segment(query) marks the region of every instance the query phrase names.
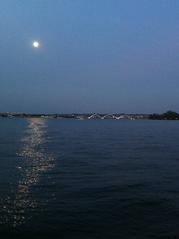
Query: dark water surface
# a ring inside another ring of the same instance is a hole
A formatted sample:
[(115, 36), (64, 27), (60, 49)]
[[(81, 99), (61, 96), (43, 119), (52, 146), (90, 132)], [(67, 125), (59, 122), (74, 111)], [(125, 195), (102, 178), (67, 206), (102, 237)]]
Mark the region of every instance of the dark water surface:
[(179, 238), (179, 121), (122, 121), (104, 120), (78, 121), (72, 120), (14, 119), (0, 119), (0, 238), (67, 238), (74, 239), (119, 238), (123, 239), (158, 238)]

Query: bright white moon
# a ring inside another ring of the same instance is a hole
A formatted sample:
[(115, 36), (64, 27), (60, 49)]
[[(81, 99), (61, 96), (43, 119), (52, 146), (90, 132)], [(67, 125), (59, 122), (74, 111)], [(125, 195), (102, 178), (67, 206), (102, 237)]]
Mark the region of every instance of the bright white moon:
[(38, 48), (39, 46), (39, 42), (38, 41), (34, 41), (32, 44), (34, 48)]

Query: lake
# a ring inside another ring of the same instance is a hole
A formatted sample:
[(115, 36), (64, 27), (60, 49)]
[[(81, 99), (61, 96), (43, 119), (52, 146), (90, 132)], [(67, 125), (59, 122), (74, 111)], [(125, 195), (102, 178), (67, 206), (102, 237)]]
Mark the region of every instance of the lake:
[(38, 118), (26, 119), (17, 119), (0, 119), (0, 232), (1, 238), (44, 238), (96, 239), (119, 238), (123, 239), (170, 238), (179, 238), (179, 229), (178, 225), (179, 215), (179, 121), (162, 121), (138, 120), (134, 121), (122, 120), (47, 120)]

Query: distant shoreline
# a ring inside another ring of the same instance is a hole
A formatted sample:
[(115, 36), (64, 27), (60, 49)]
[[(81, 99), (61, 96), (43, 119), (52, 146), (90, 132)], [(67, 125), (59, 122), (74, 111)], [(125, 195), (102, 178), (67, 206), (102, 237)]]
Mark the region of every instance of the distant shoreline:
[(90, 114), (91, 113), (85, 114), (36, 114), (18, 113), (14, 113), (6, 112), (0, 113), (0, 118), (35, 118), (54, 119), (68, 119), (87, 120), (91, 120), (96, 119), (103, 120), (107, 119), (116, 120), (142, 120), (146, 119), (151, 120), (179, 120), (179, 114), (175, 112), (171, 111), (167, 111), (166, 113), (160, 114), (100, 114), (96, 113)]

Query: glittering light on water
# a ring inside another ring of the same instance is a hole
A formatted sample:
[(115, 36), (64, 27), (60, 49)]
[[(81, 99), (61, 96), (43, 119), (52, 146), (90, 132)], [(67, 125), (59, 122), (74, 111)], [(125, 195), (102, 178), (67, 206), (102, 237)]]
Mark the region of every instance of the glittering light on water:
[(19, 154), (20, 159), (20, 163), (17, 168), (21, 176), (21, 178), (18, 183), (17, 189), (14, 196), (14, 199), (8, 197), (4, 206), (3, 210), (5, 215), (3, 219), (4, 222), (0, 222), (0, 223), (9, 224), (13, 227), (19, 226), (23, 224), (28, 220), (26, 212), (33, 209), (37, 207), (38, 203), (36, 199), (32, 197), (31, 188), (39, 183), (40, 177), (42, 173), (47, 171), (54, 167), (54, 158), (46, 153), (43, 149), (43, 144), (45, 141), (46, 125), (46, 121), (43, 119), (30, 119), (29, 122), (28, 128), (26, 132), (26, 137), (22, 139), (23, 144), (24, 144)]

